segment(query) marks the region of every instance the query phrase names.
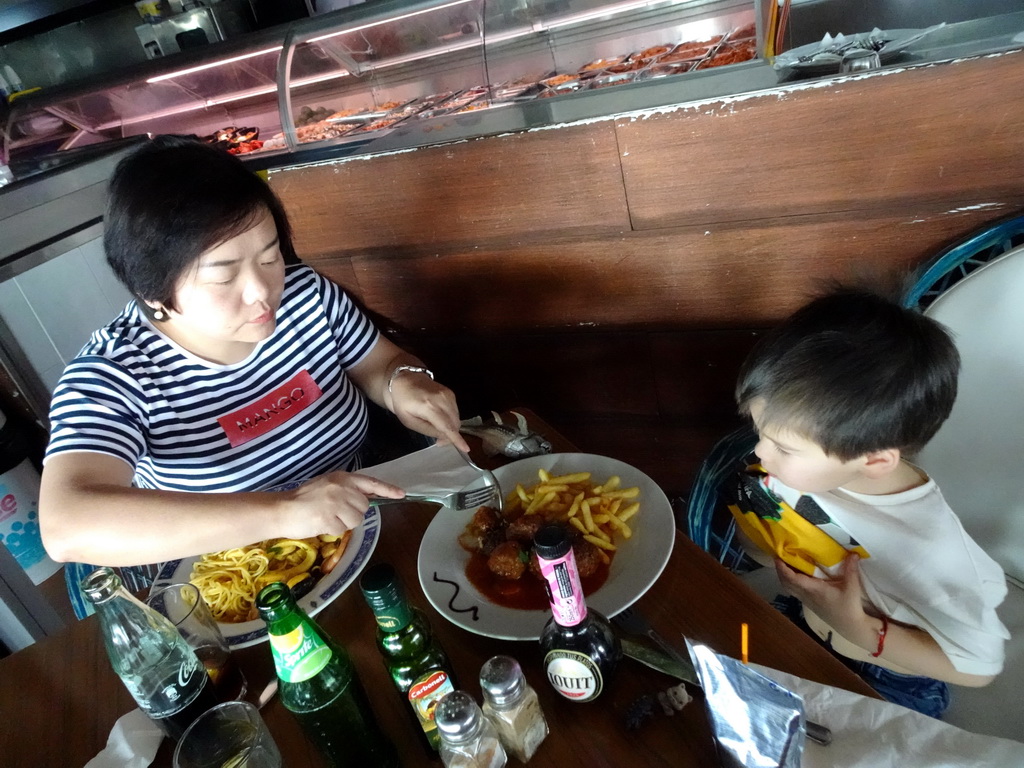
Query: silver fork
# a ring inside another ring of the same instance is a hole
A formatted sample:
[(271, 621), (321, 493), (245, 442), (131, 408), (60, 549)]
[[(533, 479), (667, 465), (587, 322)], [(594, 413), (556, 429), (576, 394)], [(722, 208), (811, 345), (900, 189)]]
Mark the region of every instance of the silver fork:
[[(627, 634), (645, 636), (651, 640), (666, 654), (685, 667), (687, 671), (693, 671), (693, 681), (699, 680), (690, 658), (684, 655), (662, 638), (643, 615), (633, 607), (629, 607), (611, 618), (612, 623)], [(805, 720), (806, 737), (826, 747), (832, 740), (832, 734), (829, 728), (809, 720)]]
[(401, 499), (383, 498), (369, 498), (370, 506), (380, 507), (392, 504), (410, 502), (427, 502), (440, 504), (456, 511), (472, 510), (489, 503), (497, 506), (500, 512), (503, 501), (500, 486), (492, 473), (479, 467), (460, 451), (466, 462), (480, 473), (479, 481), (484, 485), (477, 486), (477, 480), (457, 491), (422, 494), (408, 494)]
[(504, 497), (500, 485), (495, 476), (490, 470), (486, 470), (480, 467), (473, 462), (468, 453), (459, 452), (469, 466), (480, 473), (485, 488), (490, 488), (494, 498), (492, 502), (499, 512), (503, 510)]

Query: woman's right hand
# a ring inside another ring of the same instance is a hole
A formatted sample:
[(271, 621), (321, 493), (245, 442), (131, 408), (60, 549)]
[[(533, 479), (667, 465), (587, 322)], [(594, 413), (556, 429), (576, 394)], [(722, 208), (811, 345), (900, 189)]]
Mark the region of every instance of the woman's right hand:
[(325, 534), (340, 535), (360, 525), (369, 506), (369, 497), (401, 499), (406, 495), (402, 489), (366, 475), (337, 471), (314, 478), (293, 490), (286, 492), (289, 496), (281, 523), (282, 537), (303, 538)]

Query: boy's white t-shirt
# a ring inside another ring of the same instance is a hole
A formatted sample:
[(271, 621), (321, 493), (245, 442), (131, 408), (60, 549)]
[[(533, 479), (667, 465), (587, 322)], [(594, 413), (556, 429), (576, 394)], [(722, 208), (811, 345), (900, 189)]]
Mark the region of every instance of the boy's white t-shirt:
[(960, 673), (991, 676), (1003, 670), (1004, 646), (1010, 635), (995, 611), (1008, 593), (1003, 569), (970, 537), (932, 479), (906, 492), (880, 496), (860, 494), (840, 489), (824, 493), (802, 494), (769, 475), (764, 479), (767, 486), (795, 509), (801, 495), (811, 497), (825, 513), (868, 551), (870, 557), (859, 562), (865, 597), (890, 619), (923, 629), (933, 637)]

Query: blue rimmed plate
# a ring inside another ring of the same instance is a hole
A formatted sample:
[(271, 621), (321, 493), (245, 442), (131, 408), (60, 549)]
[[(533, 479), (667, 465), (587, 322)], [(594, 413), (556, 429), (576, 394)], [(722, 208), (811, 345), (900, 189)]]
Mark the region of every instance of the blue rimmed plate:
[[(345, 552), (338, 564), (330, 573), (322, 577), (312, 590), (298, 601), (300, 607), (311, 617), (318, 613), (354, 582), (366, 565), (376, 546), (380, 535), (380, 513), (376, 507), (371, 507), (366, 513), (362, 526), (354, 530)], [(266, 626), (262, 620), (258, 620), (238, 623), (219, 623), (222, 633), (230, 646), (234, 649), (250, 646), (266, 640)], [(192, 557), (163, 563), (153, 587), (165, 584), (189, 581), (193, 564), (200, 558)]]

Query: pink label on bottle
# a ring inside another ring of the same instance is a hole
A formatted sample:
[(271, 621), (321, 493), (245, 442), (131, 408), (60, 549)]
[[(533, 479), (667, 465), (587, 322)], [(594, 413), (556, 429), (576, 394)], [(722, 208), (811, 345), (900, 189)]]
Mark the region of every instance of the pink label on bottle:
[(574, 626), (586, 619), (587, 611), (579, 575), (572, 549), (565, 556), (552, 560), (548, 560), (538, 557), (540, 570), (547, 583), (550, 604), (555, 621), (562, 626)]

